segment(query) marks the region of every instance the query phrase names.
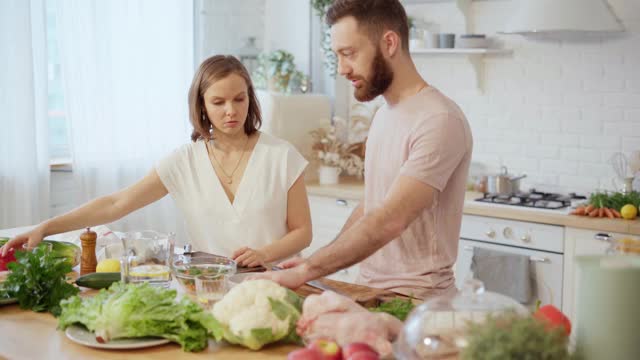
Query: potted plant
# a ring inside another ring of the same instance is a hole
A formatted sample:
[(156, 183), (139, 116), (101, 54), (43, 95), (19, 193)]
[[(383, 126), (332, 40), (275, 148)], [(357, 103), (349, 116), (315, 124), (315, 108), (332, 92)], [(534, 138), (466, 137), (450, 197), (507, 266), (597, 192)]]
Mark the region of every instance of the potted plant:
[(311, 4), (321, 21), (322, 30), (321, 45), (320, 43), (324, 56), (323, 61), (327, 70), (331, 76), (335, 77), (337, 70), (337, 58), (331, 47), (330, 30), (325, 24), (324, 20), (328, 7), (333, 4), (334, 0), (312, 0)]
[(305, 92), (308, 85), (307, 77), (301, 72), (297, 70), (294, 61), (294, 56), (290, 53), (284, 50), (276, 50), (270, 53), (263, 53), (258, 56), (258, 67), (253, 75), (256, 87), (261, 88), (268, 88), (269, 90), (286, 93), (291, 93), (294, 89)]
[(311, 131), (311, 135), (313, 139), (312, 149), (314, 157), (320, 162), (319, 171), (319, 183), (324, 185), (335, 184), (339, 183), (339, 175), (344, 172), (350, 175), (361, 177), (364, 172), (364, 161), (360, 155), (360, 146), (354, 146), (347, 144), (340, 140), (337, 131), (337, 126), (341, 125), (344, 121), (336, 116), (333, 124), (325, 128), (321, 128)]

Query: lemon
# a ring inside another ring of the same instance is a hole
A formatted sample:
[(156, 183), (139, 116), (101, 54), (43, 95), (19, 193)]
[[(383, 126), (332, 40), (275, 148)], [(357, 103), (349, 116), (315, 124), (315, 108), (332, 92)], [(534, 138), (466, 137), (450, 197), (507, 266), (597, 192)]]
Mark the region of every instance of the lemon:
[(98, 263), (96, 268), (96, 272), (120, 272), (120, 261), (117, 259), (106, 259), (102, 260)]
[(635, 219), (638, 213), (638, 212), (637, 208), (633, 205), (631, 204), (627, 204), (621, 208), (620, 213), (623, 218), (629, 220)]
[(136, 277), (169, 277), (169, 268), (164, 265), (142, 265), (131, 268), (129, 275)]

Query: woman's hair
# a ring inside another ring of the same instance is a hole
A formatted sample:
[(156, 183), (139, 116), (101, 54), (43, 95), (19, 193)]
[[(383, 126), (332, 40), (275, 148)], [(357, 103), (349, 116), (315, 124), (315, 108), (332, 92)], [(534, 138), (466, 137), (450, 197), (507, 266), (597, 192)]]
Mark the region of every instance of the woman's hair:
[(231, 74), (236, 74), (240, 76), (245, 80), (248, 91), (249, 106), (246, 120), (244, 124), (244, 130), (247, 135), (251, 135), (257, 131), (261, 125), (262, 120), (260, 108), (250, 76), (246, 68), (237, 58), (227, 55), (215, 55), (203, 61), (194, 77), (188, 94), (189, 112), (190, 121), (193, 127), (191, 136), (191, 140), (195, 142), (199, 139), (211, 139), (211, 133), (210, 132), (212, 125), (207, 116), (203, 95), (206, 91), (213, 83), (226, 77)]

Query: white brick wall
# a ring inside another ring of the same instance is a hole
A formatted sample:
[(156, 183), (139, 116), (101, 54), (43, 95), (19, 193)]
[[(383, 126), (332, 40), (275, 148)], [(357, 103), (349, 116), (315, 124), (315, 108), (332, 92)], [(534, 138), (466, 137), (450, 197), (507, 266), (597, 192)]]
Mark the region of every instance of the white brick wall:
[[(550, 37), (524, 37), (517, 35), (494, 35), (502, 29), (509, 17), (514, 1), (473, 1), (471, 11), (475, 25), (474, 32), (488, 34), (504, 48), (514, 49), (512, 56), (491, 56), (485, 58), (485, 92), (474, 91), (475, 79), (469, 72), (471, 66), (462, 55), (430, 56), (420, 55), (414, 56), (420, 72), (427, 80), (459, 103), (470, 121), (475, 139), (474, 168), (497, 171), (500, 165), (507, 165), (512, 171), (525, 173), (529, 176), (522, 181), (525, 188), (532, 186), (546, 190), (589, 192), (599, 188), (611, 188), (613, 172), (608, 160), (614, 152), (640, 150), (640, 0), (608, 0), (627, 30), (621, 34), (587, 34)], [(455, 2), (406, 6), (409, 15), (427, 22), (436, 31), (462, 33), (464, 29), (459, 17), (454, 16)]]

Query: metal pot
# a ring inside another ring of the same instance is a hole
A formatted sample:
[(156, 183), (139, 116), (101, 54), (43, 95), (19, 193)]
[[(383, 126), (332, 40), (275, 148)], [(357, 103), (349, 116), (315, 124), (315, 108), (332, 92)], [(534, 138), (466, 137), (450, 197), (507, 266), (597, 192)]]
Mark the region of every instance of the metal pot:
[(507, 169), (504, 165), (501, 168), (501, 174), (493, 175), (489, 175), (487, 178), (487, 192), (491, 194), (500, 195), (509, 195), (514, 194), (520, 192), (520, 180), (526, 177), (526, 175), (517, 176), (513, 176), (509, 174)]

